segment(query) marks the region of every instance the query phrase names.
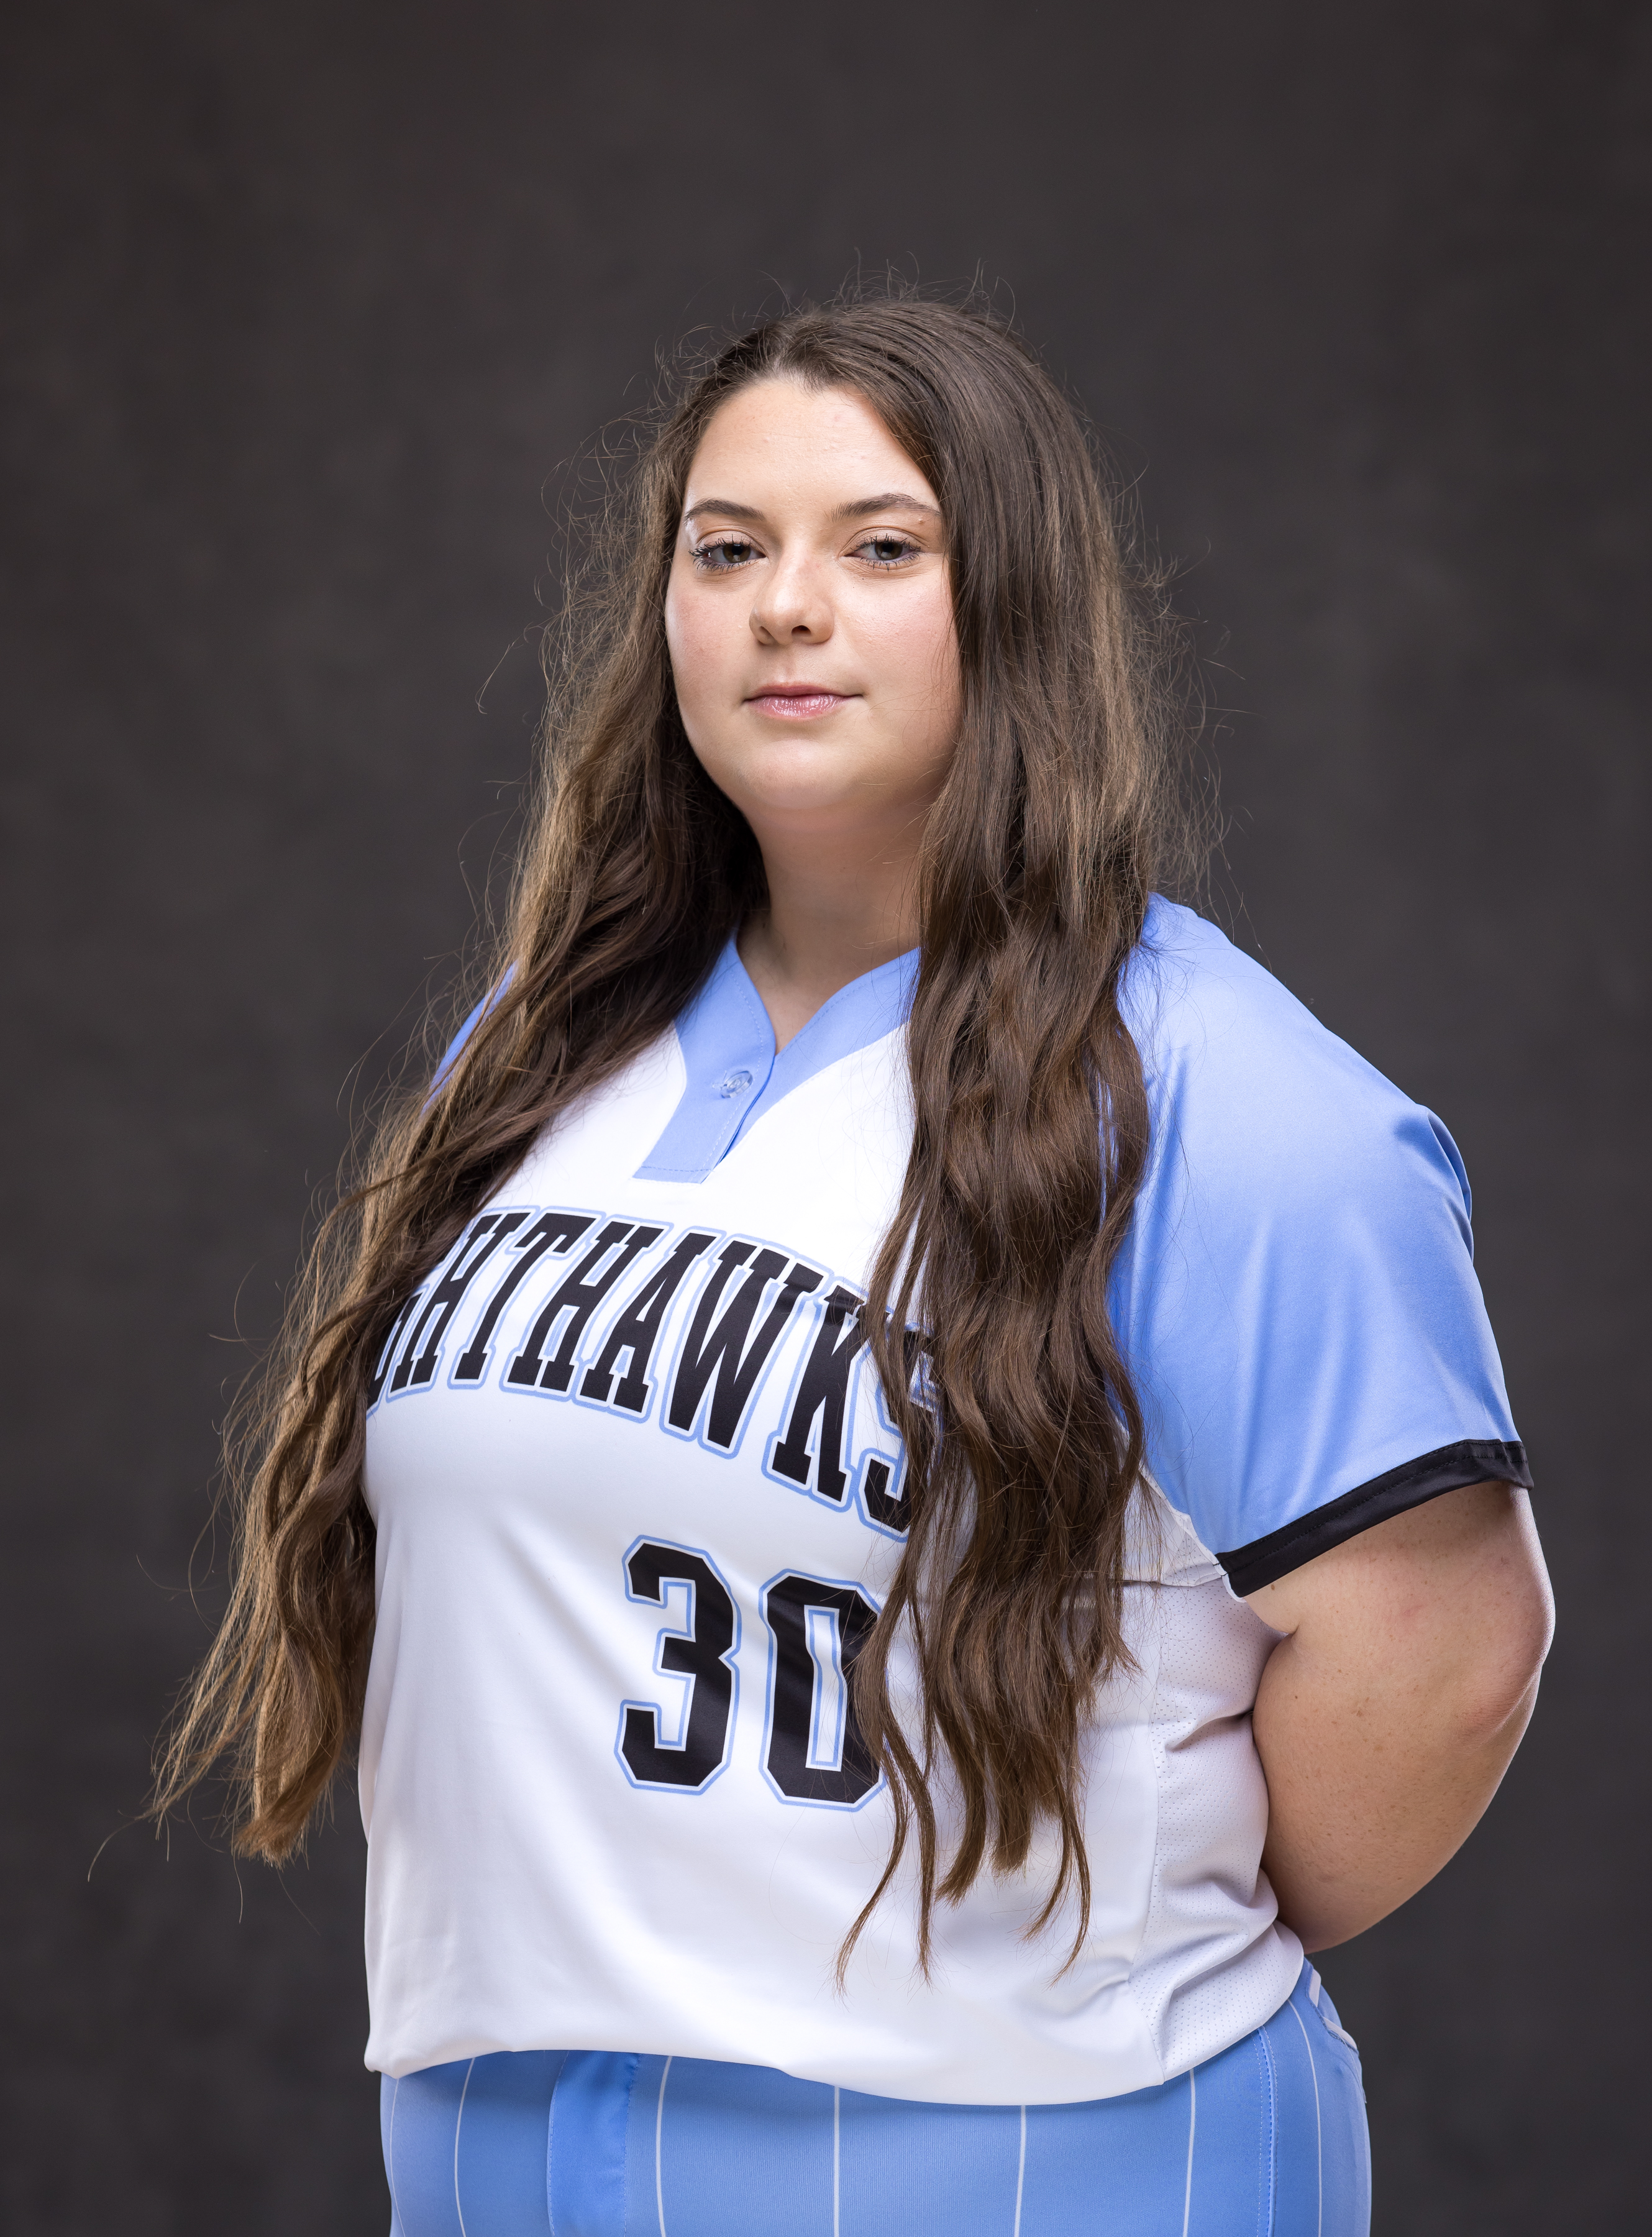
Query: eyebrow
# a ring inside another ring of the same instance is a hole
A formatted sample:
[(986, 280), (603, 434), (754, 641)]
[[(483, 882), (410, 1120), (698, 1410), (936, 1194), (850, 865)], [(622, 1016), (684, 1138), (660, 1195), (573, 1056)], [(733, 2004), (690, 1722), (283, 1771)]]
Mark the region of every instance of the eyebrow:
[[(923, 513), (939, 518), (938, 508), (908, 493), (891, 491), (846, 503), (835, 509), (832, 518), (844, 521), (871, 516), (881, 511), (898, 510)], [(759, 509), (731, 500), (711, 498), (701, 501), (685, 511), (684, 524), (712, 512), (734, 519), (756, 522), (764, 518)]]
[(836, 509), (833, 518), (846, 520), (860, 518), (886, 511), (902, 510), (923, 513), (939, 518), (938, 508), (906, 492), (890, 491), (862, 499), (846, 503)]
[(762, 518), (758, 509), (729, 500), (708, 498), (688, 510), (683, 516), (685, 523), (708, 513), (720, 513), (734, 518), (755, 521)]

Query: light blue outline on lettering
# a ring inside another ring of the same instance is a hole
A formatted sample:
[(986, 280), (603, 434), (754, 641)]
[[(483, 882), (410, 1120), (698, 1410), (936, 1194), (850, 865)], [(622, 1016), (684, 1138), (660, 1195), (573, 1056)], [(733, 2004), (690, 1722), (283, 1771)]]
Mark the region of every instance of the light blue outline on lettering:
[[(692, 1555), (707, 1565), (727, 1594), (733, 1614), (733, 1634), (728, 1649), (716, 1659), (729, 1667), (732, 1680), (721, 1761), (701, 1784), (692, 1785), (643, 1780), (635, 1776), (622, 1752), (627, 1712), (633, 1708), (655, 1715), (655, 1745), (663, 1749), (670, 1745), (661, 1738), (662, 1710), (658, 1701), (625, 1699), (621, 1704), (614, 1745), (615, 1758), (630, 1786), (638, 1792), (693, 1798), (707, 1793), (729, 1767), (733, 1757), (740, 1693), (739, 1653), (744, 1631), (740, 1601), (718, 1563), (707, 1549), (643, 1531), (633, 1540), (622, 1559), (622, 1574), (628, 1601), (668, 1613), (669, 1602), (632, 1589), (629, 1568), (633, 1555), (645, 1545)], [(685, 1585), (689, 1598), (686, 1629), (662, 1623), (655, 1635), (654, 1673), (679, 1685), (686, 1678), (689, 1689), (681, 1717), (681, 1746), (685, 1751), (694, 1686), (699, 1682), (692, 1674), (664, 1671), (661, 1666), (664, 1645), (669, 1638), (693, 1640), (697, 1608), (697, 1588), (694, 1580), (663, 1578), (661, 1586)]]
[[(803, 1497), (836, 1514), (848, 1514), (853, 1510), (855, 1462), (852, 1458), (859, 1380), (867, 1356), (864, 1341), (852, 1363), (846, 1386), (843, 1448), (846, 1483), (842, 1496), (834, 1498), (819, 1489), (821, 1413), (815, 1415), (809, 1447), (812, 1481), (802, 1483), (773, 1468), (773, 1458), (776, 1447), (784, 1440), (833, 1289), (840, 1286), (850, 1290), (864, 1303), (861, 1290), (848, 1278), (828, 1270), (819, 1290), (810, 1293), (806, 1300), (813, 1316), (793, 1371), (784, 1403), (765, 1448), (761, 1472), (766, 1478), (792, 1495)], [(782, 1349), (792, 1332), (789, 1329), (776, 1349)]]
[[(774, 1716), (778, 1659), (778, 1636), (767, 1613), (768, 1597), (773, 1587), (787, 1577), (805, 1574), (793, 1566), (775, 1573), (760, 1589), (758, 1609), (768, 1638), (765, 1699), (765, 1714), (759, 1759), (760, 1771), (771, 1792), (786, 1806), (857, 1814), (886, 1791), (886, 1781), (880, 1768), (876, 1781), (859, 1800), (853, 1803), (786, 1794), (770, 1772), (768, 1764)], [(808, 1576), (809, 1583), (856, 1594), (872, 1612), (874, 1621), (882, 1612), (861, 1580)], [(841, 1666), (841, 1622), (839, 1619), (839, 1679), (842, 1688), (845, 1735), (846, 1739), (849, 1674)], [(810, 1659), (815, 1668), (815, 1689), (811, 1714), (812, 1734), (819, 1712), (820, 1671), (810, 1648)], [(842, 1768), (842, 1749), (840, 1745), (836, 1769)], [(807, 1646), (807, 1627), (805, 1623), (805, 1640)]]
[[(660, 1395), (675, 1376), (675, 1358), (673, 1349), (686, 1331), (687, 1319), (678, 1322), (689, 1297), (697, 1297), (717, 1258), (718, 1250), (734, 1231), (715, 1229), (710, 1222), (688, 1220), (668, 1226), (642, 1258), (648, 1271), (609, 1317), (605, 1303), (601, 1330), (596, 1334), (596, 1315), (586, 1331), (589, 1356), (581, 1356), (569, 1395), (577, 1405), (621, 1422), (641, 1424), (653, 1420)], [(581, 1396), (578, 1387), (600, 1357), (607, 1339), (630, 1300), (668, 1258), (673, 1242), (691, 1232), (711, 1232), (712, 1239), (684, 1276), (668, 1309), (654, 1351), (648, 1401), (638, 1414), (619, 1406), (611, 1396), (605, 1400)], [(712, 1450), (721, 1455), (723, 1448), (713, 1446)], [(662, 1413), (658, 1426), (665, 1427)]]
[[(513, 1351), (517, 1343), (504, 1334), (531, 1285), (530, 1279), (519, 1287), (503, 1311), (490, 1339), (490, 1349), (482, 1376), (473, 1380), (454, 1381), (454, 1370), (471, 1343), (502, 1282), (492, 1284), (478, 1303), (465, 1332), (465, 1341), (457, 1347), (444, 1380), (445, 1388), (464, 1393), (479, 1392), (503, 1380), (503, 1354)], [(569, 1259), (610, 1214), (584, 1206), (532, 1204), (503, 1205), (502, 1211), (525, 1209), (529, 1218), (504, 1255), (507, 1259), (540, 1217), (556, 1217), (589, 1219), (589, 1225), (560, 1251), (542, 1255), (536, 1271), (548, 1266), (566, 1268)]]
[(364, 1418), (369, 1418), (387, 1402), (390, 1395), (389, 1385), (394, 1363), (393, 1356), (412, 1322), (419, 1301), (425, 1295), (429, 1282), (434, 1277), (426, 1277), (398, 1310), (391, 1328), (368, 1375), (370, 1383), (376, 1371), (382, 1368), (378, 1394), (365, 1409)]
[[(497, 1389), (511, 1398), (537, 1398), (565, 1406), (571, 1402), (583, 1366), (576, 1351), (568, 1387), (561, 1391), (543, 1387), (537, 1378), (531, 1383), (510, 1383), (506, 1378), (510, 1363), (501, 1360), (497, 1378)], [(671, 1231), (671, 1222), (622, 1211), (606, 1211), (599, 1214), (592, 1224), (599, 1235), (603, 1224), (622, 1220), (630, 1231), (652, 1225), (659, 1230), (654, 1240), (635, 1255), (632, 1269), (644, 1266)], [(607, 1313), (615, 1294), (611, 1293), (592, 1311), (581, 1340), (581, 1347), (590, 1338), (595, 1323)], [(561, 1319), (560, 1311), (542, 1343), (541, 1374), (548, 1362), (542, 1356), (546, 1349), (554, 1354), (560, 1345), (556, 1333)], [(518, 1354), (537, 1314), (525, 1316), (516, 1344)], [(608, 1250), (622, 1254), (632, 1244), (632, 1233), (629, 1233)], [(539, 1296), (539, 1310), (545, 1310), (555, 1285)], [(557, 1254), (556, 1263), (566, 1270), (569, 1254)], [(589, 1230), (580, 1241), (588, 1244), (594, 1240)]]
[[(796, 1306), (755, 1379), (729, 1445), (709, 1442), (707, 1431), (717, 1378), (714, 1373), (701, 1394), (691, 1428), (678, 1428), (670, 1422), (666, 1409), (660, 1411), (659, 1428), (681, 1442), (692, 1442), (719, 1460), (732, 1460), (740, 1453), (749, 1426), (798, 1320)], [(735, 1228), (721, 1237), (719, 1246), (703, 1255), (708, 1270), (700, 1286), (701, 1294), (712, 1278), (709, 1270), (721, 1263), (721, 1248), (729, 1243), (750, 1244), (754, 1257), (765, 1250), (777, 1251), (783, 1259), (782, 1271), (765, 1286), (781, 1290), (785, 1275), (799, 1264), (813, 1267), (813, 1262), (774, 1241), (754, 1237), (747, 1230)], [(694, 1316), (686, 1315), (678, 1331), (665, 1382), (673, 1392)], [(730, 1292), (750, 1274), (752, 1261), (748, 1257), (730, 1278), (721, 1302), (726, 1310)], [(754, 1325), (765, 1318), (773, 1302), (760, 1298), (752, 1318)], [(819, 1290), (797, 1293), (801, 1303), (820, 1295)], [(823, 1275), (822, 1287), (828, 1285), (831, 1277)]]
[(865, 1526), (879, 1535), (902, 1543), (909, 1533), (880, 1521), (872, 1515), (866, 1501), (866, 1475), (869, 1463), (875, 1460), (883, 1462), (890, 1468), (889, 1488), (885, 1495), (892, 1499), (902, 1497), (907, 1470), (906, 1447), (889, 1414), (886, 1395), (879, 1377), (869, 1369), (865, 1381), (872, 1391), (876, 1424), (894, 1445), (892, 1452), (885, 1449), (878, 1442), (871, 1442), (858, 1449), (852, 1468), (854, 1500)]

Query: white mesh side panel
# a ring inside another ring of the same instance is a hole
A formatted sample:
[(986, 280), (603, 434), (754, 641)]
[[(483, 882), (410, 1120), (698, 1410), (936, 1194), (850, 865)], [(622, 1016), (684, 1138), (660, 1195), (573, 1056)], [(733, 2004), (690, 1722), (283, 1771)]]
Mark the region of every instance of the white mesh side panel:
[(1267, 1817), (1266, 1785), (1251, 1737), (1249, 1712), (1274, 1636), (1230, 1593), (1217, 1565), (1187, 1562), (1179, 1572), (1168, 1562), (1160, 1569), (1165, 1583), (1135, 1585), (1130, 1597), (1152, 1598), (1136, 1621), (1152, 1623), (1160, 1640), (1151, 1732), (1159, 1781), (1158, 1833), (1146, 1924), (1130, 1985), (1169, 2075), (1228, 2046), (1265, 2020), (1289, 1994), (1300, 1962), (1294, 1939), (1274, 1928), (1275, 1904), (1259, 1868)]

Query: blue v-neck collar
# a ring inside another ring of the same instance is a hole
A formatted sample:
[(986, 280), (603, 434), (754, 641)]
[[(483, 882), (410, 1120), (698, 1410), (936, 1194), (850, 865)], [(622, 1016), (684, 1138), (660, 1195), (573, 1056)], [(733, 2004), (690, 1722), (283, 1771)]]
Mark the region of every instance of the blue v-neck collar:
[(905, 1021), (918, 972), (919, 951), (913, 949), (850, 982), (828, 1000), (782, 1051), (776, 1051), (771, 1022), (731, 934), (704, 987), (677, 1020), (675, 1030), (687, 1075), (682, 1098), (636, 1178), (680, 1181), (703, 1181), (758, 1119), (821, 1070), (885, 1037)]

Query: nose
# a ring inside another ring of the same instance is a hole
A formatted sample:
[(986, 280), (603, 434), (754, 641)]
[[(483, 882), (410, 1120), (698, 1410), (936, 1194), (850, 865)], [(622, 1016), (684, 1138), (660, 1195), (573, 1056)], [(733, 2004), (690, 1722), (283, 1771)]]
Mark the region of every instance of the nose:
[(829, 638), (833, 630), (833, 612), (824, 574), (809, 554), (800, 552), (785, 557), (762, 574), (749, 617), (753, 633), (760, 643), (821, 643)]

